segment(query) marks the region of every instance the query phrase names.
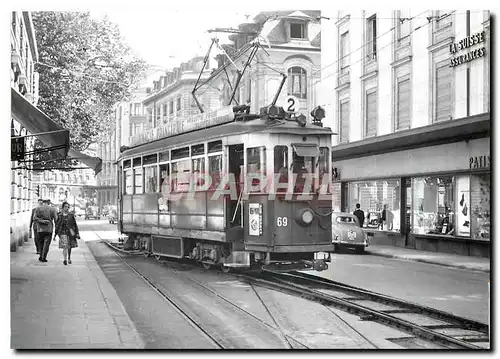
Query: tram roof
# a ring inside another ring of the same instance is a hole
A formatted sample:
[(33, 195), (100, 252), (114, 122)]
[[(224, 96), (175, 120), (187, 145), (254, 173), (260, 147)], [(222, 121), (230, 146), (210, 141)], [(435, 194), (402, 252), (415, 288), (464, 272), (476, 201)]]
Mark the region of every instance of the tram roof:
[(237, 121), (224, 124), (201, 130), (198, 130), (165, 138), (134, 146), (126, 150), (119, 156), (118, 160), (132, 156), (145, 154), (184, 144), (188, 145), (192, 143), (201, 141), (212, 140), (233, 135), (238, 135), (256, 132), (263, 133), (306, 135), (330, 135), (334, 134), (329, 127), (320, 127), (309, 123), (304, 127), (300, 127), (296, 121), (285, 121), (284, 123), (272, 124), (267, 124), (265, 120), (257, 119), (249, 121)]

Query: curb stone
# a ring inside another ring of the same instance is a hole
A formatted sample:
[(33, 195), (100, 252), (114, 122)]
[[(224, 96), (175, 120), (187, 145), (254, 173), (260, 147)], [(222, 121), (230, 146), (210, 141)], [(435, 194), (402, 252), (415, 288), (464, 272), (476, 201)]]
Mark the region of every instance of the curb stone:
[[(103, 296), (106, 306), (108, 309), (118, 330), (118, 334), (120, 338), (121, 344), (119, 348), (127, 348), (144, 349), (145, 345), (144, 342), (137, 331), (133, 323), (126, 313), (126, 311), (118, 297), (116, 292), (103, 273), (95, 259), (90, 253), (87, 242), (86, 244), (88, 252), (84, 253), (84, 256), (89, 268), (96, 279), (100, 290)], [(107, 349), (113, 349), (108, 346)]]
[(490, 269), (486, 269), (459, 264), (451, 264), (434, 261), (429, 259), (417, 258), (409, 258), (404, 256), (400, 256), (386, 253), (374, 252), (367, 250), (367, 253), (374, 255), (388, 258), (392, 258), (402, 260), (418, 262), (437, 265), (446, 267), (451, 268), (462, 269), (487, 273), (490, 273)]

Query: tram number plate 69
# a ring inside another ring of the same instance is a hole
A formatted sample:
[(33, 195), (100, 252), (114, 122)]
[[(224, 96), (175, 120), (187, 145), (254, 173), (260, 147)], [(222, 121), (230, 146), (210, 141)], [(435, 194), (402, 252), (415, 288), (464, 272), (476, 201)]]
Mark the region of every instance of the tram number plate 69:
[(286, 217), (277, 217), (276, 223), (277, 227), (286, 227), (288, 224), (288, 218)]

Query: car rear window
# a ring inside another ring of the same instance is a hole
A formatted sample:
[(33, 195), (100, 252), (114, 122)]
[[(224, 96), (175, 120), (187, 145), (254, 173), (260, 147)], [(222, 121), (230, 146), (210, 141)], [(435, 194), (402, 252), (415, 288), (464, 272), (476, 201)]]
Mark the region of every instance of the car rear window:
[(342, 217), (340, 216), (336, 218), (336, 222), (338, 223), (347, 224), (356, 224), (355, 219), (352, 217)]

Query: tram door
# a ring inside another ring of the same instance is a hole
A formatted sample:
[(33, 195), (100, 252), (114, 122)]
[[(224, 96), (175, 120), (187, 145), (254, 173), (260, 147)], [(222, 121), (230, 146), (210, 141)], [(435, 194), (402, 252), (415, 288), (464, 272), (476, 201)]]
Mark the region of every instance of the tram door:
[[(233, 174), (236, 182), (236, 188), (238, 188), (238, 196), (243, 190), (242, 186), (240, 189), (240, 179), (243, 172), (244, 160), (244, 147), (242, 143), (237, 145), (230, 145), (228, 149), (228, 167), (229, 173)], [(239, 195), (238, 198), (226, 198), (227, 217), (226, 219), (228, 228), (236, 226), (241, 226), (242, 202), (238, 203)]]

